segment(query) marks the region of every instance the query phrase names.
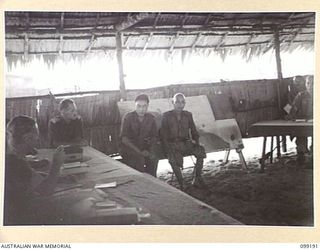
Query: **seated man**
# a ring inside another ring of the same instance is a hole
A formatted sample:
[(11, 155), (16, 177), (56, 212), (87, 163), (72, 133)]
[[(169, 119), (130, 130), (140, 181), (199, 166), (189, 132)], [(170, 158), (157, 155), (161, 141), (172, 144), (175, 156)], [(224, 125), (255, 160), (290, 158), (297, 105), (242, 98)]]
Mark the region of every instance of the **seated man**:
[[(313, 79), (309, 76), (308, 75), (305, 82), (306, 90), (299, 92), (294, 99), (292, 105), (292, 107), (289, 114), (287, 118), (290, 119), (299, 119), (312, 120), (313, 118)], [(308, 152), (307, 143), (307, 137), (296, 137), (297, 153), (297, 160), (299, 164), (303, 164), (305, 161), (305, 153)]]
[(67, 145), (79, 145), (83, 146), (88, 144), (83, 138), (83, 122), (81, 117), (77, 113), (77, 107), (72, 99), (64, 99), (60, 102), (59, 107), (60, 115), (57, 116), (51, 119), (49, 123), (49, 142), (50, 146)]
[(173, 103), (174, 109), (163, 114), (161, 129), (161, 137), (164, 149), (170, 163), (179, 183), (181, 190), (185, 189), (184, 188), (182, 174), (180, 168), (183, 168), (183, 157), (187, 155), (194, 155), (197, 159), (194, 171), (194, 177), (192, 184), (195, 186), (206, 187), (202, 179), (201, 174), (203, 166), (203, 160), (206, 156), (204, 147), (199, 145), (199, 135), (196, 129), (193, 118), (191, 113), (183, 110), (185, 106), (185, 97), (181, 92), (174, 95), (172, 103)]
[(288, 103), (292, 106), (294, 99), (300, 91), (301, 92), (305, 90), (305, 79), (303, 76), (299, 75), (298, 76), (294, 76), (291, 84), (288, 85)]
[(36, 152), (35, 148), (39, 141), (39, 137), (38, 128), (35, 120), (27, 116), (16, 116), (7, 124), (6, 139), (5, 174), (4, 223), (7, 225), (13, 225), (30, 224), (34, 223), (38, 220), (37, 213), (34, 209), (33, 204), (34, 199), (41, 195), (45, 196), (53, 192), (56, 185), (57, 180), (59, 176), (59, 172), (64, 160), (65, 154), (62, 146), (58, 147), (54, 153), (52, 162), (46, 162), (49, 164), (50, 168), (47, 176), (44, 176), (33, 169), (27, 158), (27, 156)]
[(141, 172), (146, 172), (156, 177), (156, 175), (158, 160), (155, 153), (155, 149), (156, 145), (158, 132), (157, 130), (155, 118), (151, 113), (147, 113), (149, 102), (149, 97), (145, 94), (141, 94), (136, 97), (135, 102), (135, 111), (129, 112), (125, 114), (122, 120), (121, 127), (120, 135), (121, 141), (121, 155), (123, 159), (124, 163)]

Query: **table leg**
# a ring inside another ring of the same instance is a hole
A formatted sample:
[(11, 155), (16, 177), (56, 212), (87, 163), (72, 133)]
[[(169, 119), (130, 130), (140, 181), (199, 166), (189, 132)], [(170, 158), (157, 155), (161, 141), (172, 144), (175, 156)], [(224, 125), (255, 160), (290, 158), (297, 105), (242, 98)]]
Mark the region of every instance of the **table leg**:
[(264, 137), (263, 141), (262, 156), (260, 160), (260, 172), (264, 172), (265, 158), (265, 153), (266, 147), (267, 137)]
[(280, 140), (280, 136), (276, 136), (277, 142), (277, 158), (280, 158), (281, 156), (281, 149)]
[(275, 137), (271, 136), (271, 140), (270, 153), (270, 163), (273, 163), (273, 150), (274, 138)]
[(224, 164), (228, 163), (228, 159), (230, 154), (230, 149), (228, 149), (227, 151), (226, 149), (225, 156), (223, 161), (223, 165)]
[(240, 161), (241, 161), (242, 165), (245, 169), (248, 169), (247, 166), (246, 162), (241, 149), (236, 149), (237, 154), (238, 153)]
[(287, 145), (286, 140), (286, 136), (282, 136), (282, 148), (283, 152), (287, 152)]

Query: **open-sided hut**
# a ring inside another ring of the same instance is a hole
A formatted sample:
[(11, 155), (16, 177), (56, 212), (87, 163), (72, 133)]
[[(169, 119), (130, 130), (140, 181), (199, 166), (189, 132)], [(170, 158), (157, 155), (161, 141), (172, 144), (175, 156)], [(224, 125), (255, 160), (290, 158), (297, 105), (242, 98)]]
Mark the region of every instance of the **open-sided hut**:
[(184, 59), (189, 54), (199, 54), (205, 56), (213, 52), (223, 58), (232, 53), (241, 52), (244, 58), (248, 60), (255, 56), (261, 55), (271, 50), (275, 50), (277, 79), (226, 82), (199, 84), (173, 85), (143, 90), (153, 98), (171, 97), (174, 92), (181, 91), (190, 96), (207, 94), (217, 119), (236, 118), (243, 136), (246, 136), (247, 128), (253, 123), (263, 119), (275, 119), (282, 115), (281, 109), (286, 102), (287, 86), (291, 79), (283, 79), (281, 67), (281, 52), (289, 51), (293, 53), (298, 48), (312, 50), (314, 46), (315, 12), (239, 13), (173, 13), (79, 12), (23, 12), (5, 11), (5, 51), (8, 68), (14, 67), (17, 62), (26, 63), (42, 57), (46, 64), (53, 66), (58, 59), (83, 61), (91, 55), (117, 57), (119, 69), (119, 91), (106, 91), (83, 93), (67, 93), (55, 95), (32, 96), (6, 99), (6, 118), (9, 119), (17, 114), (26, 114), (37, 118), (44, 143), (46, 145), (47, 123), (55, 110), (58, 100), (64, 96), (74, 95), (85, 122), (87, 138), (94, 147), (108, 154), (117, 153), (117, 137), (120, 120), (116, 104), (121, 98), (131, 100), (141, 90), (126, 90), (125, 84), (122, 53), (131, 53), (142, 57), (147, 54), (154, 54), (167, 57), (179, 56)]

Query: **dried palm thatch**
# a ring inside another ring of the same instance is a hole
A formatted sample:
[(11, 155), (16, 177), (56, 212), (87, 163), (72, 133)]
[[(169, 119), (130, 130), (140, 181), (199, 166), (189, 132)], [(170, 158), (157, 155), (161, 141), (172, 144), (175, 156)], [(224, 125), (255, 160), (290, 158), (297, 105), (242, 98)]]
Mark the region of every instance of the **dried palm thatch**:
[(312, 50), (314, 46), (315, 12), (295, 12), (283, 13), (279, 12), (261, 13), (156, 13), (96, 12), (19, 12), (5, 11), (5, 45), (6, 56), (9, 67), (15, 66), (19, 62), (23, 64), (41, 57), (47, 65), (52, 66), (58, 60), (68, 61), (73, 60), (80, 62), (93, 55), (112, 59), (116, 56), (115, 52), (117, 48), (116, 35), (121, 33), (122, 52), (141, 57), (146, 55), (170, 57), (180, 56), (183, 61), (191, 54), (198, 54), (205, 56), (215, 53), (223, 59), (230, 54), (241, 53), (246, 60), (250, 60), (252, 57), (262, 55), (275, 47), (275, 34), (279, 34), (280, 50), (291, 52), (298, 48)]

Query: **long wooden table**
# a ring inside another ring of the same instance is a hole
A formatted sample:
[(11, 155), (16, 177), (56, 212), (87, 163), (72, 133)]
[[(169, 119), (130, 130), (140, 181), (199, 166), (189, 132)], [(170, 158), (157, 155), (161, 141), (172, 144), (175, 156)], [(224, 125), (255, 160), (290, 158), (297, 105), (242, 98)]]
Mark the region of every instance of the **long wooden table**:
[(284, 139), (286, 135), (287, 136), (291, 136), (295, 137), (297, 136), (306, 137), (313, 136), (313, 121), (311, 120), (308, 121), (304, 120), (295, 120), (297, 121), (289, 120), (271, 120), (267, 121), (262, 121), (252, 124), (247, 133), (250, 137), (259, 137), (263, 136), (264, 137), (262, 153), (262, 156), (260, 161), (261, 165), (261, 172), (264, 172), (265, 160), (268, 158), (266, 152), (266, 146), (267, 138), (270, 137), (272, 138), (271, 144), (270, 157), (272, 161), (273, 147), (273, 136), (277, 136), (278, 143), (277, 147), (278, 151), (278, 157), (281, 157), (280, 150), (279, 136), (283, 136)]
[(282, 120), (271, 120), (267, 121), (262, 121), (252, 124), (248, 131), (248, 135), (251, 137), (258, 136), (279, 136), (284, 135), (284, 136), (288, 135), (293, 136), (312, 136), (313, 134), (313, 122), (311, 121), (302, 121)]
[[(61, 171), (62, 175), (59, 181), (54, 194), (44, 199), (39, 199), (37, 206), (41, 208), (37, 212), (39, 217), (43, 224), (100, 224), (104, 225), (111, 224), (143, 224), (166, 225), (240, 225), (240, 222), (210, 206), (165, 183), (150, 175), (139, 172), (118, 161), (115, 160), (96, 150), (91, 147), (84, 147), (83, 160), (88, 166)], [(43, 157), (51, 158), (53, 149), (39, 149), (39, 155)], [(116, 183), (115, 187), (101, 188), (95, 188), (96, 184), (115, 184)], [(96, 205), (104, 204), (102, 208)], [(107, 204), (110, 208), (103, 207)]]

